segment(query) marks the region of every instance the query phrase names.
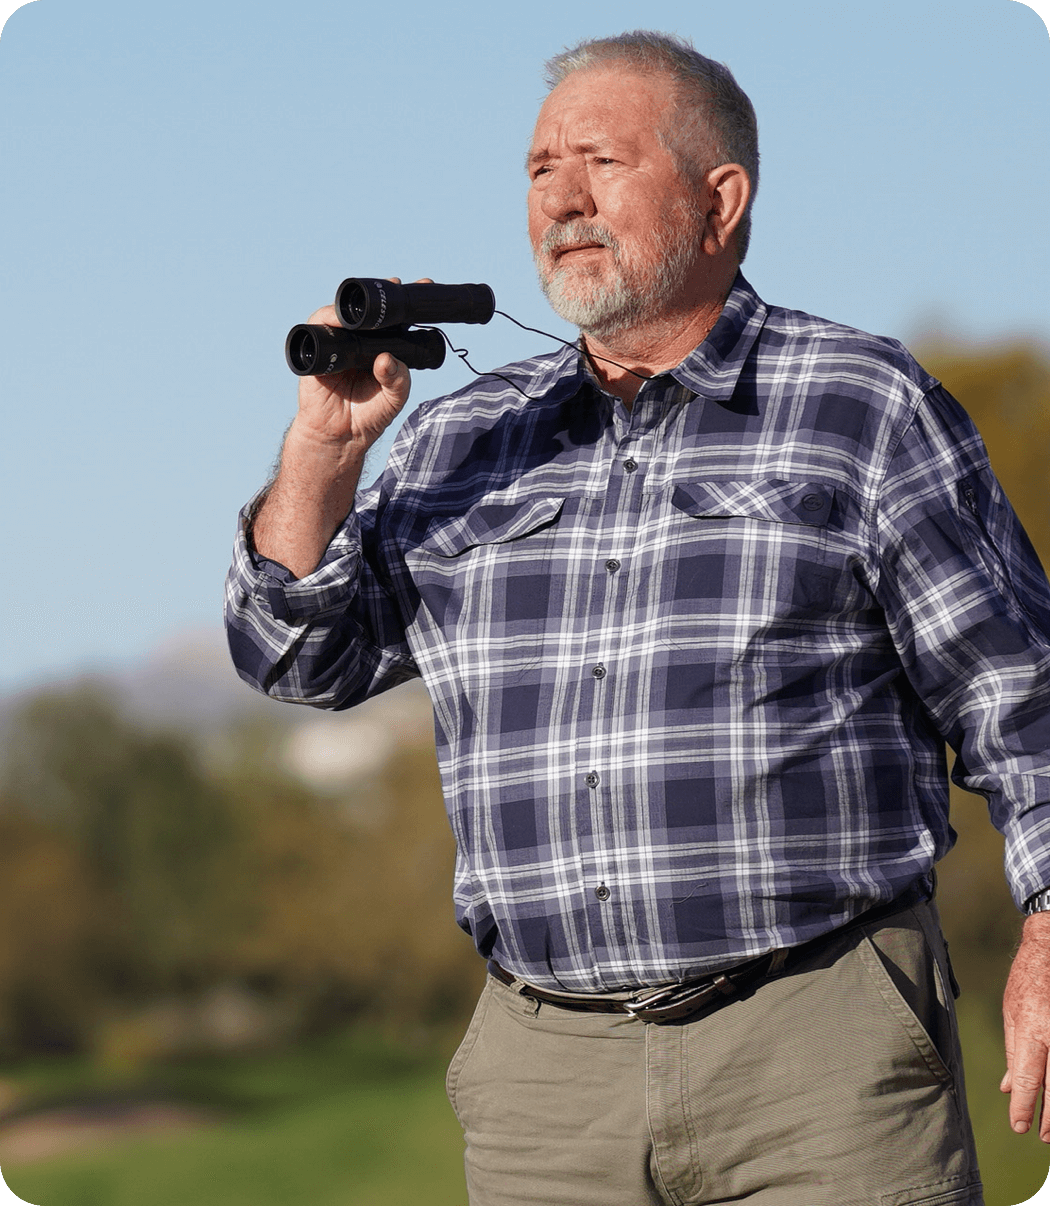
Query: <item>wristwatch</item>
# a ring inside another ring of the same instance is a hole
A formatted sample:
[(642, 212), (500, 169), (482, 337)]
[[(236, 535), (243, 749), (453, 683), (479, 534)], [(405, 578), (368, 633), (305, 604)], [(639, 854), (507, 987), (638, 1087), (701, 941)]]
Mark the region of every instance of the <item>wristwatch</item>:
[(1025, 901), (1024, 908), (1024, 913), (1028, 916), (1038, 913), (1050, 911), (1050, 889), (1045, 889), (1030, 897)]

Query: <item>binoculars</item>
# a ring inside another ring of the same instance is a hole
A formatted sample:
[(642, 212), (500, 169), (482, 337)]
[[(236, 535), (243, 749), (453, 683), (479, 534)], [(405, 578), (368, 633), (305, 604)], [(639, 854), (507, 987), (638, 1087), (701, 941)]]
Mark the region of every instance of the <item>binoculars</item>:
[(290, 370), (300, 376), (317, 376), (354, 369), (370, 369), (376, 356), (387, 351), (410, 368), (438, 368), (445, 359), (445, 339), (436, 329), (409, 330), (411, 325), (450, 322), (482, 324), (493, 318), (496, 298), (487, 284), (397, 284), (377, 278), (348, 278), (341, 283), (334, 299), (339, 328), (321, 324), (301, 324), (293, 327), (286, 338), (285, 353)]

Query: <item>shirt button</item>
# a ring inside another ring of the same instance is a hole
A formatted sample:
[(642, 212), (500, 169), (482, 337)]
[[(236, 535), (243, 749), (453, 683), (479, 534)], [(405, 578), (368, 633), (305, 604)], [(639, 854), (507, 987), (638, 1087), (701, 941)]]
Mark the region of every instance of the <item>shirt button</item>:
[(616, 559), (609, 559), (605, 561), (605, 567), (607, 571), (611, 573), (617, 571), (621, 566), (621, 562)]
[(594, 889), (595, 896), (601, 901), (605, 901), (609, 899), (611, 895), (610, 889), (603, 883)]
[(605, 677), (607, 672), (603, 664), (599, 663), (592, 668), (591, 673), (595, 679), (601, 679)]
[(622, 464), (625, 471), (630, 473), (635, 471), (638, 467), (637, 462), (632, 459), (628, 459)]
[(802, 502), (803, 508), (809, 511), (817, 511), (822, 509), (824, 505), (824, 498), (818, 494), (810, 494), (803, 497)]
[(585, 781), (588, 787), (595, 788), (600, 784), (600, 777), (598, 773), (594, 771), (587, 773)]

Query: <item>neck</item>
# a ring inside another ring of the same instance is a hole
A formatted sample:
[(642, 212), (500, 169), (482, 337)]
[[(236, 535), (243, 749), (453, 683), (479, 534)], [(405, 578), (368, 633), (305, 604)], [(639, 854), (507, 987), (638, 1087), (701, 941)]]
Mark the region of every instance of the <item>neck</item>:
[(598, 336), (585, 334), (583, 342), (593, 370), (605, 390), (622, 400), (629, 410), (642, 384), (641, 378), (656, 375), (676, 366), (707, 337), (717, 321), (724, 304), (724, 297), (689, 310), (686, 314), (670, 314), (650, 322), (636, 325), (629, 329)]

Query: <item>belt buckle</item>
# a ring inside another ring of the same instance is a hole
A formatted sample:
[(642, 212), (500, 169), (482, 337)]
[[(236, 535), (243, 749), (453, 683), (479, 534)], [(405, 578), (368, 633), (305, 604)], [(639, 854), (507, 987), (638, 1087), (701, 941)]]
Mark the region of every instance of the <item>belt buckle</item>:
[(668, 987), (639, 1000), (625, 1003), (625, 1010), (642, 1021), (660, 1021), (675, 1020), (696, 1012), (722, 991), (720, 985), (712, 980), (699, 985)]
[(681, 991), (681, 985), (667, 985), (637, 999), (623, 1001), (623, 1007), (625, 1011), (633, 1016), (641, 1016), (644, 1011), (651, 1010), (669, 1002)]
[(679, 1019), (697, 1012), (712, 1000), (720, 996), (726, 998), (736, 995), (737, 985), (724, 972), (701, 984), (667, 986), (641, 999), (624, 1003), (625, 1010), (639, 1020), (659, 1022)]

